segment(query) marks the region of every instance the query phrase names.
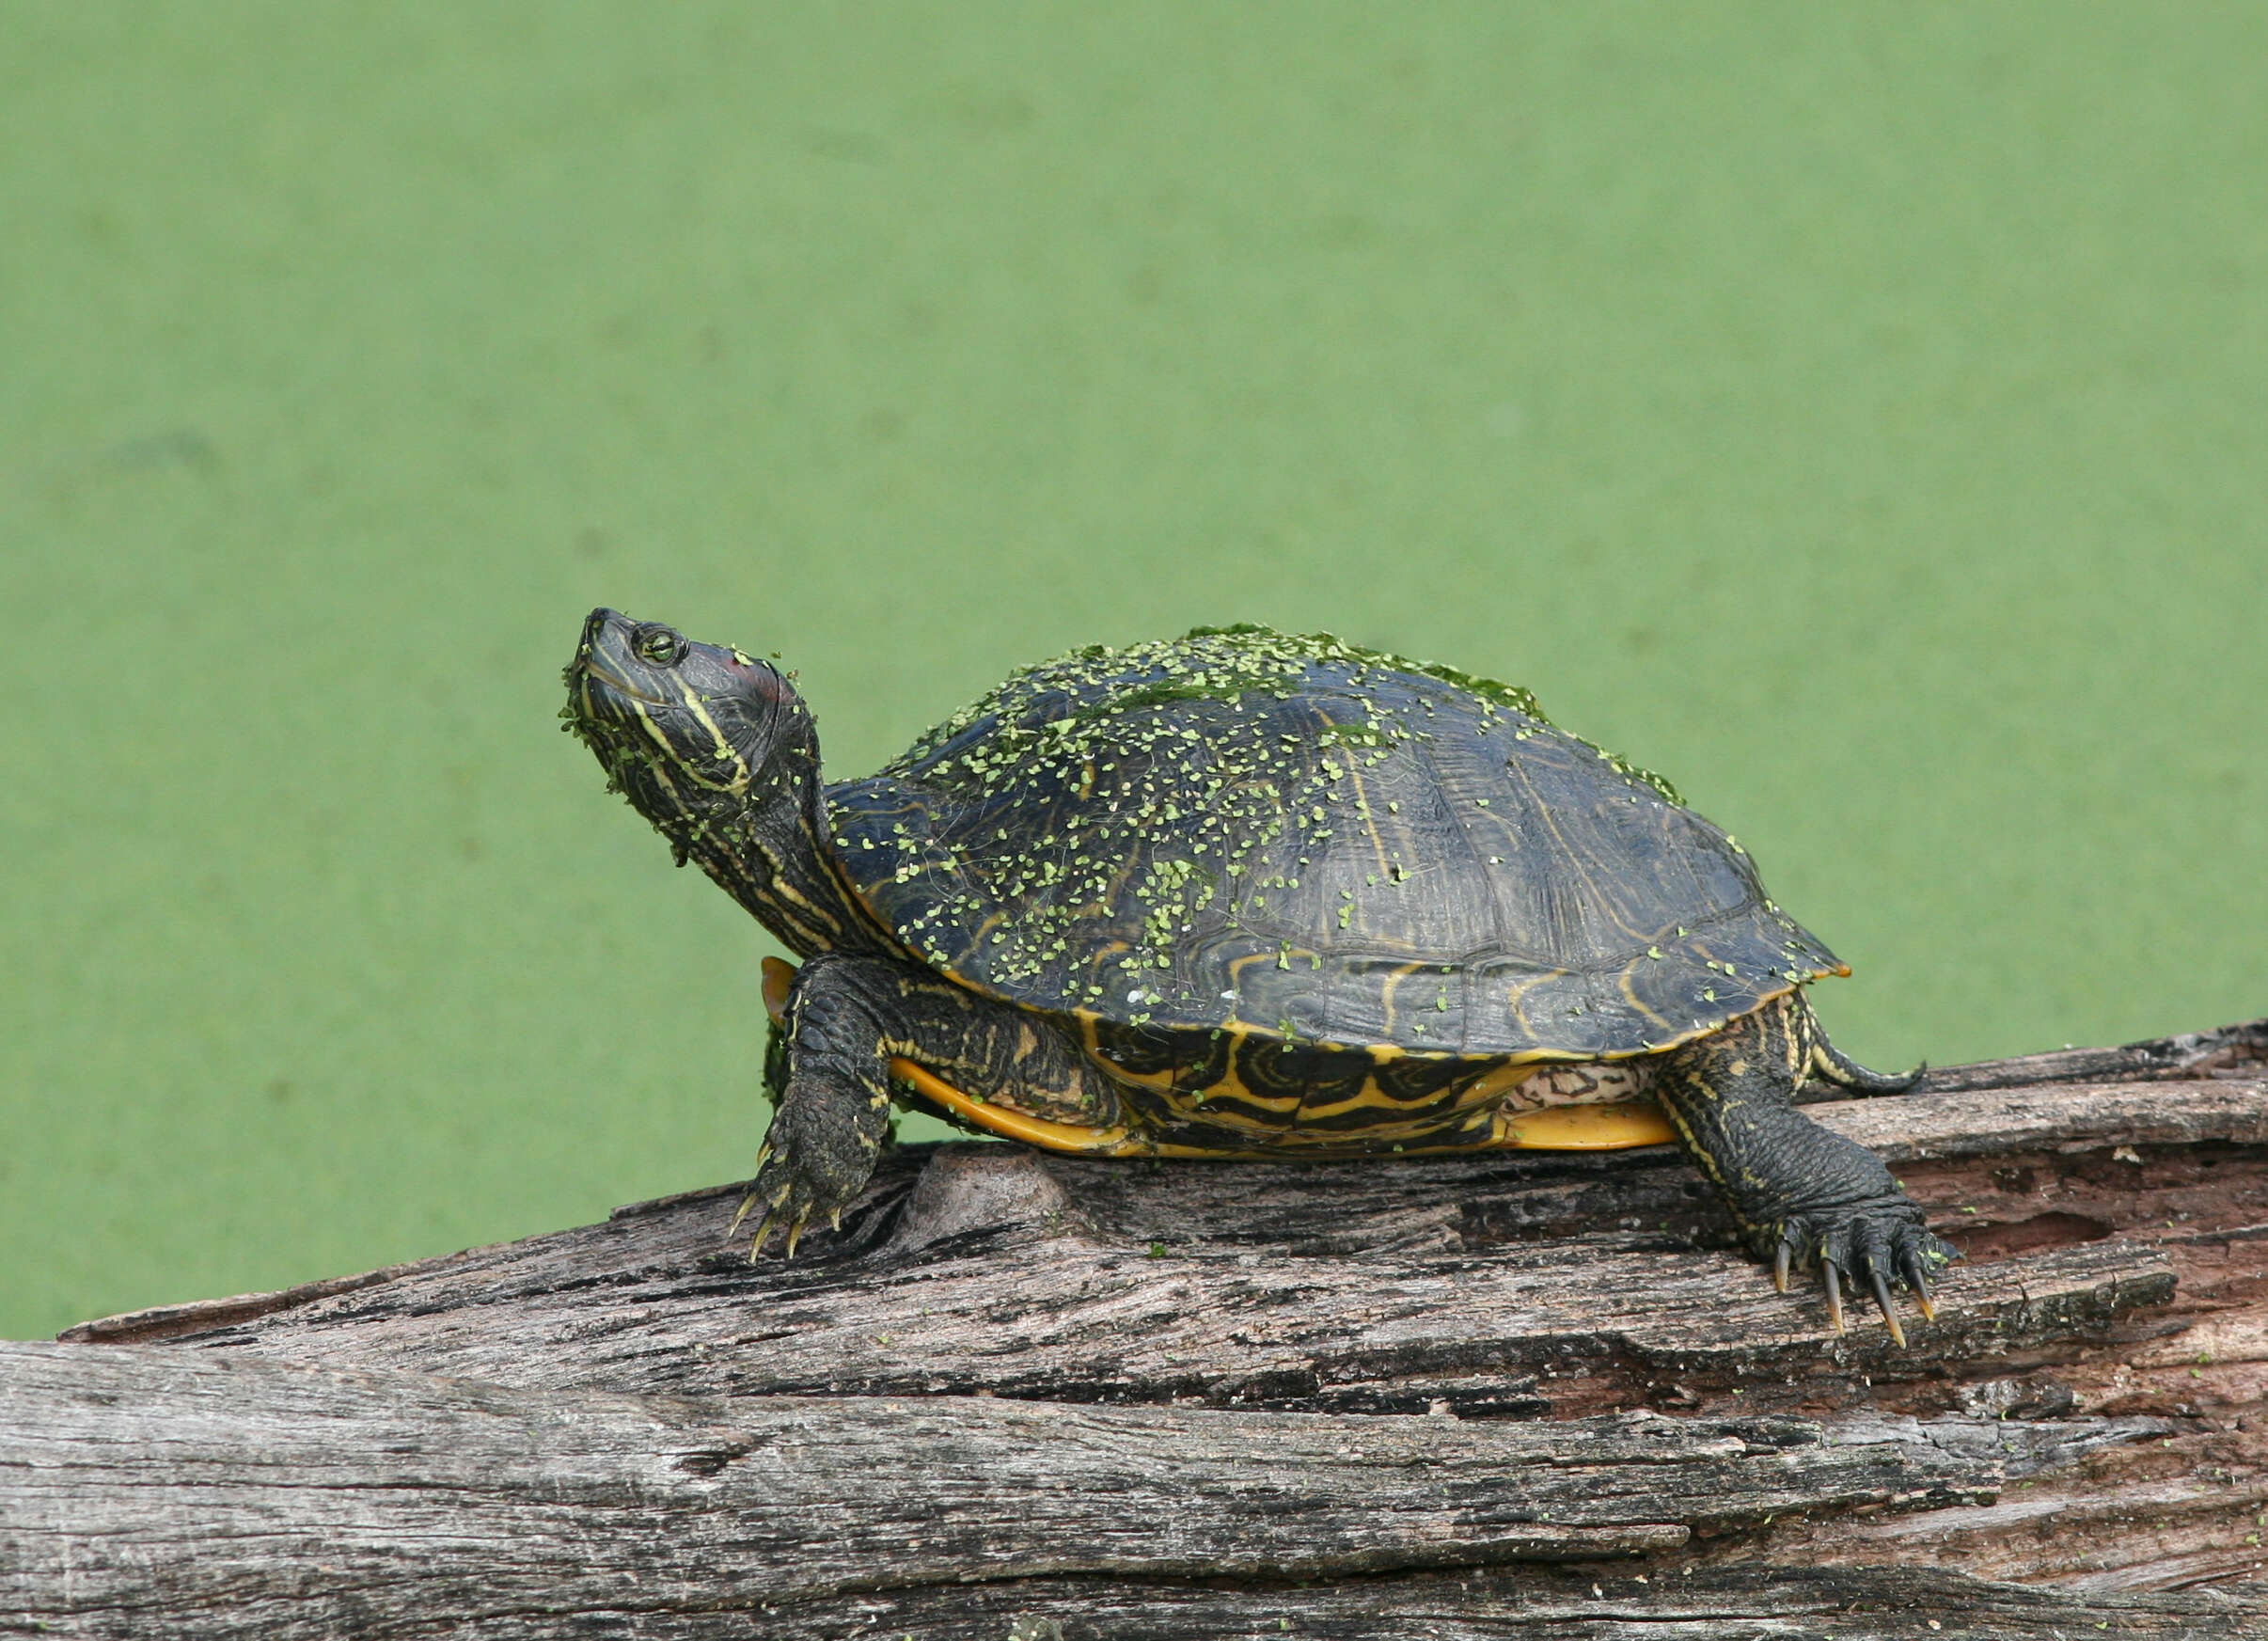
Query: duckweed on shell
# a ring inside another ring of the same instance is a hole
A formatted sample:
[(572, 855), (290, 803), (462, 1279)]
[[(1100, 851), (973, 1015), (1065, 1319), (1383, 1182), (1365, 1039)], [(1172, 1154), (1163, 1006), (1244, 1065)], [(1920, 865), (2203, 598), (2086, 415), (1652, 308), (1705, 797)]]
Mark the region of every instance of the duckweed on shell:
[[(968, 986), (1034, 1007), (1186, 1030), (1227, 1026), (1319, 1043), (1575, 1057), (1630, 1055), (1691, 1035), (1726, 1012), (1704, 988), (1732, 978), (1732, 957), (1756, 976), (1740, 1008), (1835, 967), (1823, 946), (1767, 907), (1752, 870), (1719, 830), (1682, 807), (1668, 782), (1550, 724), (1528, 690), (1345, 643), (1245, 625), (1117, 649), (1094, 645), (1024, 670), (939, 725), (875, 777), (827, 788), (833, 830), (852, 882), (913, 953)], [(1448, 976), (1437, 996), (1397, 1003), (1399, 979), (1424, 966)], [(1140, 975), (1143, 1002), (1115, 1005)]]

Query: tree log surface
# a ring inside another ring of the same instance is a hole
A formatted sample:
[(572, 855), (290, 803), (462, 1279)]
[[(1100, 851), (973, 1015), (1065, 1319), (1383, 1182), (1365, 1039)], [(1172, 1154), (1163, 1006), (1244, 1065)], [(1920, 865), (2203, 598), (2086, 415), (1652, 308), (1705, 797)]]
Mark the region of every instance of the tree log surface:
[(606, 1223), (276, 1293), (166, 1307), (82, 1325), (55, 1346), (0, 1346), (0, 1629), (80, 1634), (912, 1635), (2268, 1635), (2268, 1021), (2181, 1038), (1940, 1070), (1914, 1095), (1813, 1105), (1808, 1114), (1879, 1150), (1970, 1262), (1946, 1273), (1933, 1323), (1907, 1312), (1905, 1349), (1857, 1306), (1837, 1336), (1816, 1292), (1773, 1293), (1689, 1166), (1665, 1150), (1303, 1166), (1098, 1163), (987, 1144), (906, 1148), (796, 1259), (750, 1262), (722, 1239), (738, 1186), (625, 1207)]

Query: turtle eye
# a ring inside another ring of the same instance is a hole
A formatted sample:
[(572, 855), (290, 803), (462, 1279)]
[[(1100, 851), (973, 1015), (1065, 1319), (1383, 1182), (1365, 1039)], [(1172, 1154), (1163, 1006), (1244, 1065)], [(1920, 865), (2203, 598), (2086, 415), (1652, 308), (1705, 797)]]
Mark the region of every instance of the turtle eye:
[(686, 648), (685, 641), (671, 628), (656, 623), (641, 626), (634, 636), (634, 648), (640, 657), (652, 664), (664, 667), (674, 666), (683, 656)]

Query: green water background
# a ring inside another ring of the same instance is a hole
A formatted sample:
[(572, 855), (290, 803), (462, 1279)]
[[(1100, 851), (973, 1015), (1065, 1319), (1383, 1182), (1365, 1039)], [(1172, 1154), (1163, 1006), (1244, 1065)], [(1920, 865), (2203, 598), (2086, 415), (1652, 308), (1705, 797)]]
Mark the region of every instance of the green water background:
[(743, 1176), (756, 1142), (760, 931), (622, 808), (552, 718), (580, 617), (604, 601), (796, 666), (839, 776), (867, 770), (1016, 663), (1238, 618), (1343, 635), (1530, 685), (1559, 721), (1662, 772), (1754, 849), (1776, 895), (1858, 967), (1818, 999), (1842, 1045), (1885, 1066), (2137, 1037), (2267, 1012), (2268, 606), (2268, 12), (2257, 8), (1849, 5), (1545, 7), (256, 5), (0, 5), (0, 566), (8, 709), (0, 716), (0, 1333), (35, 1334), (103, 1311), (291, 1282), (591, 1220), (618, 1203)]

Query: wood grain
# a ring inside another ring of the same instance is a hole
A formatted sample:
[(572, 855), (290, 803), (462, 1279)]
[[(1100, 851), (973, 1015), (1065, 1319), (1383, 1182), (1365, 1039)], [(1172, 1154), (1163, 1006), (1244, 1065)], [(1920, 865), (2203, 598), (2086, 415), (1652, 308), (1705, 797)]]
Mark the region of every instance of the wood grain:
[(1813, 1105), (1810, 1114), (1883, 1153), (1940, 1231), (1969, 1251), (1901, 1350), (1871, 1317), (1835, 1335), (1815, 1293), (1775, 1294), (1685, 1164), (1665, 1151), (1294, 1166), (1108, 1163), (984, 1144), (909, 1148), (890, 1158), (840, 1230), (754, 1265), (722, 1240), (735, 1185), (623, 1208), (606, 1223), (289, 1289), (85, 1323), (57, 1346), (0, 1347), (0, 1626), (93, 1634), (869, 1635), (1826, 1635), (2268, 1634), (2260, 1538), (2268, 1499), (2268, 1028), (2259, 1023), (2160, 1043), (1953, 1069), (1908, 1097)]

